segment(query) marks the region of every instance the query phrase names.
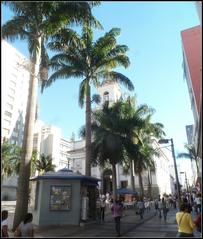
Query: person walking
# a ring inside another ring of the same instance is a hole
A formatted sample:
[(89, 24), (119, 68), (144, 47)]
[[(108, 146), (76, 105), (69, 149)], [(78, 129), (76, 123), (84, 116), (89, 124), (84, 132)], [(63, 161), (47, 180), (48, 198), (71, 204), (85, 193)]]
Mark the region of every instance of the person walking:
[(101, 198), (100, 207), (100, 211), (101, 219), (100, 217), (101, 221), (103, 221), (104, 223), (105, 211), (106, 203), (105, 202), (106, 198), (105, 200), (105, 195), (102, 195)]
[(177, 237), (194, 237), (193, 232), (194, 227), (195, 229), (195, 224), (192, 219), (192, 217), (188, 209), (188, 205), (186, 204), (182, 204), (180, 207), (180, 211), (176, 213), (176, 221), (178, 225), (178, 232)]
[(157, 215), (158, 211), (158, 199), (155, 199), (154, 201), (155, 213), (155, 217)]
[(199, 213), (196, 217), (194, 221), (194, 222), (196, 226), (197, 231), (201, 233), (201, 213)]
[(142, 198), (141, 197), (138, 201), (137, 205), (140, 217), (140, 219), (143, 219), (144, 209), (144, 202)]
[(34, 228), (32, 223), (33, 217), (32, 213), (27, 213), (24, 219), (19, 225), (16, 230), (14, 234), (14, 237), (34, 237)]
[(162, 208), (163, 212), (164, 220), (166, 223), (167, 214), (169, 210), (169, 205), (168, 201), (164, 199), (164, 196), (162, 199)]
[(3, 238), (7, 238), (9, 237), (8, 230), (8, 212), (7, 210), (3, 210), (1, 213), (1, 233)]
[(162, 202), (160, 198), (158, 200), (158, 207), (159, 217), (161, 220), (162, 216), (161, 212), (162, 208)]
[(200, 194), (197, 194), (194, 201), (195, 203), (196, 214), (201, 213), (201, 198)]
[(112, 215), (115, 221), (115, 226), (116, 232), (118, 237), (120, 237), (120, 220), (122, 216), (122, 213), (123, 207), (119, 200), (116, 200), (113, 204), (111, 208)]

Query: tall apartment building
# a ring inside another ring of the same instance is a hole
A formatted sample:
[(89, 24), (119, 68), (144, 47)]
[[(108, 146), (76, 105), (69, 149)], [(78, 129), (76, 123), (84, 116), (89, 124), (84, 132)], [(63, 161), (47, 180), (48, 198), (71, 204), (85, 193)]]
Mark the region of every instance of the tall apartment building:
[(12, 144), (16, 144), (20, 146), (22, 145), (24, 128), (25, 118), (27, 103), (29, 83), (30, 78), (29, 77), (29, 72), (23, 66), (24, 63), (28, 61), (22, 54), (6, 41), (2, 39), (2, 101), (2, 113), (1, 111), (2, 119), (2, 139), (4, 138), (9, 139)]
[[(4, 40), (2, 40), (2, 53), (1, 57), (2, 71), (2, 76), (1, 78), (2, 82), (1, 87), (2, 85), (1, 112), (1, 143), (4, 138), (9, 140), (13, 144), (21, 146), (23, 141), (24, 128), (26, 111), (28, 94), (29, 86), (29, 82), (30, 78), (29, 73), (23, 66), (28, 60), (17, 50), (14, 47)], [(6, 179), (2, 183), (2, 198), (7, 197), (11, 199), (9, 200), (14, 200), (16, 196), (17, 178), (14, 174), (12, 176)]]

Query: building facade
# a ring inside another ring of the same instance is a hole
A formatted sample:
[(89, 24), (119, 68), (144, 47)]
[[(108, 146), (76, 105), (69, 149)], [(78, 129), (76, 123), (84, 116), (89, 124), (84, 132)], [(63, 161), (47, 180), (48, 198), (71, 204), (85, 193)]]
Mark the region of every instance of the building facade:
[(196, 26), (185, 30), (181, 32), (182, 43), (183, 49), (183, 57), (184, 75), (187, 82), (188, 89), (191, 102), (191, 108), (193, 113), (194, 121), (193, 142), (196, 148), (198, 156), (198, 165), (200, 170), (197, 178), (200, 182), (202, 173), (201, 169), (202, 165), (202, 54), (201, 56), (202, 49), (201, 26)]
[[(1, 42), (2, 46), (2, 79), (2, 85), (1, 112), (1, 118), (2, 122), (1, 127), (1, 143), (5, 139), (9, 140), (10, 144), (15, 144), (19, 146), (22, 146), (24, 130), (25, 119), (27, 103), (29, 86), (30, 76), (28, 70), (23, 67), (25, 63), (30, 62), (22, 54), (6, 41), (2, 40)], [(14, 200), (16, 196), (17, 178), (14, 174), (12, 176), (6, 179), (2, 183), (2, 191), (1, 198), (6, 199)]]
[(27, 103), (29, 86), (29, 82), (30, 78), (28, 70), (23, 67), (23, 63), (29, 61), (23, 55), (12, 46), (4, 40), (2, 40), (2, 132), (2, 140), (4, 138), (9, 139), (11, 143), (21, 146), (22, 145), (24, 128), (25, 118)]

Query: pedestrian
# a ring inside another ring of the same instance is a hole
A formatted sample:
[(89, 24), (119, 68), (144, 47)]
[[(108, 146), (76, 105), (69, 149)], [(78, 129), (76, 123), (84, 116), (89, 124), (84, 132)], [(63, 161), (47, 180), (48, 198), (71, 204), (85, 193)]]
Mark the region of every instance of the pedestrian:
[(177, 208), (176, 201), (176, 197), (173, 198), (173, 204), (175, 210)]
[(1, 213), (1, 228), (2, 236), (3, 238), (7, 238), (9, 237), (8, 232), (8, 212), (7, 210), (3, 210)]
[(16, 230), (14, 234), (14, 237), (34, 237), (34, 228), (32, 223), (33, 217), (32, 213), (27, 213), (24, 219), (19, 225)]
[(105, 222), (104, 221), (105, 213), (105, 209), (106, 205), (105, 202), (106, 198), (105, 200), (105, 195), (102, 195), (100, 205), (100, 211), (101, 219), (100, 217), (101, 221)]
[(155, 217), (157, 215), (158, 209), (158, 199), (155, 199), (154, 201), (155, 213)]
[(195, 201), (196, 214), (201, 213), (201, 198), (200, 194), (197, 194), (195, 198), (195, 200), (194, 203)]
[(178, 232), (177, 237), (194, 237), (193, 232), (193, 228), (194, 230), (195, 225), (192, 219), (192, 217), (189, 211), (188, 210), (188, 205), (186, 204), (182, 204), (180, 207), (180, 212), (177, 212), (176, 215), (176, 219), (178, 226)]
[(113, 204), (111, 208), (112, 215), (115, 221), (115, 227), (118, 238), (120, 235), (120, 219), (121, 221), (123, 207), (119, 200), (115, 200), (117, 201), (113, 202)]
[(197, 231), (201, 233), (201, 213), (199, 213), (195, 219), (194, 222), (196, 226)]
[(140, 215), (140, 219), (143, 219), (144, 209), (144, 202), (142, 198), (139, 198), (137, 205), (139, 214)]
[(168, 201), (164, 199), (164, 196), (162, 199), (162, 208), (163, 212), (164, 220), (166, 223), (167, 214), (169, 210), (169, 205)]
[(158, 208), (159, 216), (160, 220), (162, 217), (161, 213), (162, 207), (162, 202), (160, 198), (158, 200)]

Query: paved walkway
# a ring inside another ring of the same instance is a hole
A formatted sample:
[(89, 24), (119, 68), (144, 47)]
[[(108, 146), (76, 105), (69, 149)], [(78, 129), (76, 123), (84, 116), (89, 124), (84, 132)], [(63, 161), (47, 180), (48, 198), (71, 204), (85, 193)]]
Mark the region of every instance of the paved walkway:
[[(135, 214), (135, 209), (127, 209), (124, 211), (124, 215), (121, 220), (121, 237), (147, 237), (152, 238), (171, 237), (175, 237), (177, 233), (177, 225), (175, 221), (175, 215), (177, 211), (173, 209), (170, 210), (168, 214), (167, 223), (164, 222), (163, 218), (160, 220), (155, 214), (154, 208), (149, 213), (145, 212), (144, 215), (144, 219), (141, 220), (139, 216)], [(115, 229), (115, 225), (109, 209), (106, 209), (105, 222), (96, 221), (92, 222), (86, 223), (82, 226), (69, 225), (63, 226), (45, 226), (41, 227), (35, 226), (35, 237), (40, 238), (53, 237), (51, 238), (68, 237), (81, 237), (85, 238), (106, 237), (116, 237)], [(2, 202), (2, 210), (7, 209), (9, 212), (9, 228), (11, 229), (12, 227), (14, 211), (15, 206), (13, 202)], [(200, 237), (199, 233), (195, 232), (195, 237)], [(12, 237), (14, 233), (10, 232), (10, 237)], [(193, 217), (195, 216), (193, 213)]]

